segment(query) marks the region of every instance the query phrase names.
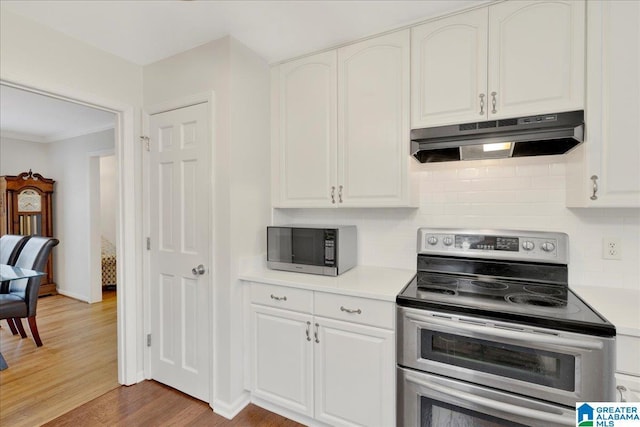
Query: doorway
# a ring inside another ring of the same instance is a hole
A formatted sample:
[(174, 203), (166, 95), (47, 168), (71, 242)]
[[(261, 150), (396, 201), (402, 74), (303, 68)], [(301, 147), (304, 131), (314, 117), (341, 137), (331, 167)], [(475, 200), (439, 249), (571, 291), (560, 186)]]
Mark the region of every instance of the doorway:
[(140, 233), (142, 220), (136, 200), (139, 200), (139, 181), (137, 173), (141, 167), (141, 157), (140, 146), (135, 143), (134, 132), (138, 126), (135, 120), (135, 107), (99, 97), (94, 94), (67, 87), (63, 89), (58, 88), (56, 92), (23, 84), (17, 81), (1, 80), (1, 85), (108, 112), (115, 115), (115, 127), (113, 131), (115, 139), (115, 154), (117, 161), (118, 182), (117, 187), (117, 215), (118, 220), (116, 246), (116, 251), (121, 262), (118, 268), (119, 293), (117, 303), (117, 337), (118, 383), (125, 385), (131, 385), (141, 380), (142, 376), (138, 368), (142, 360), (138, 350), (138, 343), (142, 339), (138, 327), (142, 324), (141, 301), (138, 295), (136, 283), (139, 283), (142, 273), (140, 262), (142, 249)]

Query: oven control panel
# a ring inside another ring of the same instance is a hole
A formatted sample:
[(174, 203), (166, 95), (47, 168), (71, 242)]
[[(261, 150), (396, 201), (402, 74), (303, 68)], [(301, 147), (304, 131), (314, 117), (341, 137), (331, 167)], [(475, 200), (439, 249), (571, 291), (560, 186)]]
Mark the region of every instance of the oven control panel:
[(420, 228), (418, 232), (418, 253), (426, 254), (484, 258), (518, 260), (568, 264), (568, 236), (563, 233), (521, 231), (507, 230), (484, 230)]

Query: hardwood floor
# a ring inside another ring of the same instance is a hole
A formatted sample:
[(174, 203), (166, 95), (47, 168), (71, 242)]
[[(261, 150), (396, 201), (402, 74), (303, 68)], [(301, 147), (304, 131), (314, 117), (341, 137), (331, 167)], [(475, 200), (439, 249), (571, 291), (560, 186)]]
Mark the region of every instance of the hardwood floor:
[(103, 294), (103, 303), (89, 304), (59, 295), (41, 298), (38, 303), (37, 317), (38, 329), (44, 345), (36, 348), (25, 322), (28, 337), (24, 339), (12, 335), (4, 320), (0, 325), (0, 348), (10, 368), (0, 372), (0, 426), (36, 426), (51, 420), (118, 387), (117, 375), (116, 302), (116, 291), (108, 291)]
[(230, 427), (234, 426), (251, 427), (293, 427), (302, 425), (253, 405), (247, 407), (232, 420), (228, 420), (214, 413), (207, 403), (200, 401), (154, 381), (146, 381), (129, 387), (120, 387), (46, 424), (46, 427), (81, 426), (211, 426)]

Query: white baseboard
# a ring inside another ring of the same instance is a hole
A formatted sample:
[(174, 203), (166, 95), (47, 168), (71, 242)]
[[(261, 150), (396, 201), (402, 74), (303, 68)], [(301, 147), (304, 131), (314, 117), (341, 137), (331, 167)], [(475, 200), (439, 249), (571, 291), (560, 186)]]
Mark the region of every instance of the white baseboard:
[(233, 403), (229, 403), (214, 399), (212, 403), (212, 408), (215, 413), (224, 417), (230, 420), (232, 419), (246, 407), (251, 401), (251, 395), (247, 392), (243, 392)]
[(57, 288), (56, 290), (58, 294), (84, 302), (90, 303), (90, 302), (86, 295), (82, 295), (71, 292), (68, 291), (60, 288)]
[(286, 418), (297, 422), (306, 426), (313, 427), (330, 427), (328, 425), (307, 416), (303, 415), (269, 402), (265, 400), (258, 398), (254, 397), (251, 399), (251, 403), (264, 409), (282, 416)]

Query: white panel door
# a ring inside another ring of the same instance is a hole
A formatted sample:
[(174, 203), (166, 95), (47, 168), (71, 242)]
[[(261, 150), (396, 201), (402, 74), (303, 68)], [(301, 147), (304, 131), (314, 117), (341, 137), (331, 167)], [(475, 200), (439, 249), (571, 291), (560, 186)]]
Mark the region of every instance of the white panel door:
[(333, 426), (355, 426), (386, 427), (395, 425), (395, 344), (393, 331), (317, 317), (319, 335), (315, 357), (315, 418)]
[(580, 0), (554, 1), (535, 1), (507, 1), (489, 7), (489, 22), (488, 97), (489, 119), (532, 114), (584, 109), (584, 60), (585, 38), (585, 2)]
[[(208, 273), (209, 253), (209, 203), (211, 194), (210, 177), (210, 140), (208, 130), (208, 104), (204, 103), (154, 115), (150, 119), (150, 234), (151, 244), (150, 267), (151, 313), (151, 377), (201, 400), (210, 401), (210, 338), (209, 299), (210, 277)], [(205, 273), (198, 276), (191, 271), (199, 265), (204, 265)]]
[(281, 406), (306, 415), (312, 418), (314, 413), (313, 400), (313, 358), (314, 342), (312, 338), (313, 317), (310, 315), (253, 304), (251, 308), (252, 314), (252, 347), (253, 380), (252, 391), (254, 396), (266, 399)]
[[(275, 206), (316, 207), (331, 206), (335, 200), (337, 119), (336, 106), (336, 51), (330, 51), (283, 64), (279, 68), (278, 94), (279, 128), (277, 161), (279, 176), (276, 192), (280, 194)], [(330, 198), (333, 186), (334, 198)]]
[(431, 22), (412, 28), (411, 57), (412, 77), (412, 128), (421, 128), (447, 124), (480, 121), (485, 120), (487, 115), (487, 43), (488, 9), (484, 8)]
[(409, 117), (410, 55), (410, 30), (404, 30), (344, 47), (338, 50), (338, 200), (339, 206), (397, 206), (408, 203)]

